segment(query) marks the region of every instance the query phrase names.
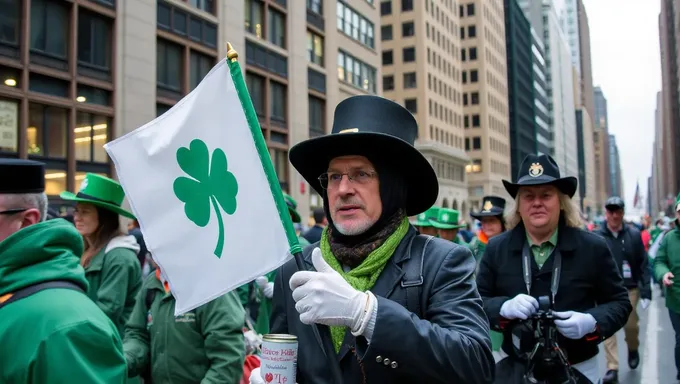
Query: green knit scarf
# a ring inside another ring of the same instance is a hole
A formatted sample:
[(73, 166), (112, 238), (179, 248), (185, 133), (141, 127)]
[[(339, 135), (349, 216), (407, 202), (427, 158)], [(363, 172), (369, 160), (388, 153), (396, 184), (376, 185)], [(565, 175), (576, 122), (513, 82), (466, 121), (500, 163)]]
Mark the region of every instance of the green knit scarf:
[[(409, 221), (405, 217), (402, 222), (380, 247), (371, 252), (361, 264), (348, 272), (344, 272), (342, 266), (332, 253), (330, 243), (326, 228), (322, 233), (320, 247), (324, 260), (336, 271), (354, 288), (362, 292), (369, 290), (373, 287), (388, 261), (407, 232), (409, 227)], [(337, 326), (330, 327), (332, 339), (336, 353), (338, 353), (342, 344), (347, 327)]]

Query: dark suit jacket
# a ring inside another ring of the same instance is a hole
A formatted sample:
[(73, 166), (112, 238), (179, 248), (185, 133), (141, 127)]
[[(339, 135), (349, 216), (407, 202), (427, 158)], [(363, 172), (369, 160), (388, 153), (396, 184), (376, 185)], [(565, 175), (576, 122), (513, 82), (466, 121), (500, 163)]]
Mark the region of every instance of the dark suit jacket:
[(308, 241), (312, 244), (320, 241), (322, 235), (323, 227), (322, 227), (318, 225), (314, 225), (305, 232), (302, 236)]
[[(477, 384), (493, 382), (494, 360), (491, 349), (488, 321), (483, 311), (481, 299), (477, 291), (473, 275), (477, 264), (468, 248), (440, 239), (433, 239), (428, 246), (423, 269), (424, 282), (421, 291), (421, 306), (426, 317), (422, 319), (406, 309), (406, 291), (401, 286), (403, 267), (409, 260), (408, 246), (410, 238), (417, 234), (411, 227), (371, 290), (378, 299), (377, 319), (370, 346), (363, 336), (354, 338), (348, 330), (337, 358), (345, 383), (365, 383), (416, 383), (442, 384), (459, 383)], [(271, 332), (297, 335), (299, 344), (297, 383), (302, 384), (321, 384), (332, 383), (326, 358), (310, 326), (301, 323), (289, 285), (290, 276), (297, 271), (295, 261), (291, 260), (280, 268), (276, 276), (271, 323)], [(305, 247), (304, 258), (308, 269), (313, 270), (310, 253), (318, 244)], [(322, 332), (328, 333), (328, 327), (322, 327)]]

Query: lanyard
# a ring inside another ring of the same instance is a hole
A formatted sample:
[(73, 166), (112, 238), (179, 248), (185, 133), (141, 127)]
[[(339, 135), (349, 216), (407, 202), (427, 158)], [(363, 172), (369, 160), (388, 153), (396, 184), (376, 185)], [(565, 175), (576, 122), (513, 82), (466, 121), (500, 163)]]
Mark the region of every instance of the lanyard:
[[(561, 271), (561, 254), (558, 248), (556, 246), (553, 252), (553, 270), (551, 280), (551, 303), (554, 308), (555, 300), (558, 291)], [(523, 261), (522, 263), (523, 267), (523, 274), (525, 285), (527, 289), (528, 295), (531, 295), (532, 275), (530, 252), (528, 242), (525, 242), (522, 253)]]

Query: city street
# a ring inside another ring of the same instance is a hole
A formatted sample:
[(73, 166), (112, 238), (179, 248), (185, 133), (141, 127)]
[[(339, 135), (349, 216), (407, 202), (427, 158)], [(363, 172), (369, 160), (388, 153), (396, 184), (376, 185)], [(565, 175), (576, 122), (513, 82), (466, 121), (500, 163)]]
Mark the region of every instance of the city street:
[[(674, 334), (663, 299), (660, 295), (658, 290), (655, 290), (653, 300), (647, 310), (643, 310), (638, 306), (640, 317), (640, 339), (641, 345), (640, 350), (642, 362), (636, 370), (630, 370), (627, 364), (627, 349), (622, 330), (617, 335), (620, 360), (619, 380), (620, 384), (675, 384), (679, 382), (675, 378), (676, 372), (674, 364)], [(606, 363), (603, 344), (601, 345), (600, 362), (603, 373), (606, 372)]]

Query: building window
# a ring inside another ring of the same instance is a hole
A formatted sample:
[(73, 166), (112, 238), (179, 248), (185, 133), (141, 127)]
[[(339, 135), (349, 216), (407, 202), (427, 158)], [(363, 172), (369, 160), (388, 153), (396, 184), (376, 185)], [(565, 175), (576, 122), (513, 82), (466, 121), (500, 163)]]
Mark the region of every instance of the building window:
[(415, 30), (414, 23), (415, 22), (411, 21), (410, 22), (406, 22), (402, 23), (402, 37), (410, 37), (415, 35)]
[(337, 5), (337, 28), (346, 35), (354, 39), (371, 48), (374, 48), (374, 27), (371, 22), (351, 8), (346, 5), (342, 2), (338, 0)]
[(282, 48), (286, 48), (286, 36), (285, 32), (286, 28), (286, 20), (285, 15), (269, 7), (267, 31), (268, 29), (268, 40), (274, 44)]
[(263, 3), (258, 0), (246, 0), (245, 5), (245, 30), (253, 34), (258, 38), (263, 38), (264, 11), (264, 7)]
[(194, 51), (191, 51), (190, 56), (190, 64), (189, 68), (190, 82), (190, 89), (192, 90), (198, 86), (201, 81), (208, 73), (214, 65), (215, 59), (212, 57), (204, 55)]
[(471, 70), (470, 73), (470, 82), (473, 83), (477, 83), (478, 81), (478, 70)]
[(471, 163), (466, 165), (465, 170), (466, 168), (466, 173), (481, 173), (482, 171), (482, 160), (480, 159), (473, 159)]
[(284, 190), (285, 190), (284, 186), (287, 186), (287, 174), (288, 160), (287, 151), (278, 149), (272, 149), (272, 158), (274, 166), (279, 182)]
[(389, 41), (393, 39), (393, 27), (390, 23), (390, 25), (383, 25), (381, 28), (381, 40), (384, 41)]
[(78, 64), (94, 67), (94, 69), (109, 71), (111, 66), (111, 55), (112, 21), (108, 18), (84, 11), (81, 11), (78, 16)]
[(214, 5), (214, 1), (212, 0), (189, 0), (189, 4), (196, 8), (212, 14), (213, 13), (215, 8)]
[(322, 0), (307, 0), (307, 9), (310, 10), (315, 13), (320, 15), (324, 15), (323, 14)]
[(248, 90), (255, 110), (258, 116), (264, 117), (266, 113), (265, 108), (265, 79), (261, 76), (254, 74), (250, 72), (246, 72), (246, 81)]
[(22, 0), (2, 0), (0, 3), (3, 10), (0, 19), (0, 43), (7, 43), (18, 47), (19, 43), (20, 30), (21, 26), (21, 10)]
[(411, 62), (415, 61), (415, 47), (405, 47), (407, 48), (403, 48), (403, 53), (402, 51), (403, 58), (403, 62)]
[(469, 49), (469, 60), (472, 61), (477, 59), (477, 49), (476, 47), (472, 47), (470, 48)]
[(77, 84), (77, 94), (76, 101), (84, 103), (100, 105), (105, 106), (111, 106), (111, 92), (107, 90), (99, 88), (89, 86), (82, 84)]
[(392, 7), (391, 1), (382, 1), (380, 5), (381, 15), (381, 16), (390, 15), (392, 12)]
[(338, 51), (338, 77), (339, 79), (371, 93), (376, 93), (376, 69), (373, 67), (365, 63), (342, 51)]
[(56, 196), (65, 191), (67, 184), (67, 172), (63, 170), (53, 169), (45, 169), (45, 194), (49, 196)]
[(168, 111), (173, 107), (171, 106), (159, 103), (157, 103), (156, 106), (156, 117), (158, 117), (162, 115)]
[(414, 6), (413, 5), (413, 0), (401, 0), (401, 8), (402, 12), (408, 11), (412, 11)]
[(474, 3), (470, 3), (468, 4), (467, 5), (467, 16), (474, 16), (475, 14), (475, 5)]
[(417, 112), (417, 99), (413, 98), (411, 99), (405, 99), (405, 108), (415, 115)]
[(472, 115), (472, 127), (480, 127), (480, 115), (476, 114)]
[(472, 148), (473, 150), (477, 150), (481, 149), (481, 137), (473, 137), (472, 144)]
[(465, 138), (465, 150), (468, 151), (470, 150), (470, 142), (469, 138)]
[(471, 25), (469, 26), (468, 27), (468, 38), (475, 38), (476, 36), (476, 27), (475, 25)]
[(309, 129), (310, 137), (318, 136), (325, 134), (325, 101), (319, 98), (310, 95), (308, 98), (309, 106)]
[(390, 91), (394, 90), (394, 75), (385, 75), (387, 76), (383, 76), (383, 91)]
[(19, 104), (14, 101), (0, 99), (0, 152), (17, 152), (18, 148), (18, 138), (19, 116)]
[(479, 93), (477, 92), (472, 92), (470, 95), (470, 104), (473, 105), (478, 105), (479, 103)]
[(67, 53), (69, 26), (69, 10), (65, 2), (56, 2), (49, 0), (32, 0), (30, 9), (31, 15), (30, 26), (31, 30), (30, 43), (31, 50), (41, 52), (60, 59), (66, 59)]
[(462, 71), (461, 74), (461, 82), (464, 84), (468, 83), (467, 82), (467, 71)]
[(393, 51), (391, 50), (387, 50), (382, 52), (382, 64), (385, 65), (392, 65), (393, 63)]
[(179, 45), (162, 39), (157, 39), (157, 86), (169, 90), (178, 92), (182, 92), (182, 83), (184, 68), (183, 48)]
[(321, 66), (324, 66), (324, 38), (310, 31), (307, 31), (307, 57), (309, 62), (314, 63)]
[(81, 161), (105, 163), (108, 162), (108, 156), (103, 146), (108, 141), (109, 119), (106, 117), (82, 112), (78, 111), (76, 117), (76, 124), (74, 130), (75, 155), (76, 159)]
[(417, 80), (416, 73), (414, 72), (403, 73), (403, 83), (404, 89), (410, 89), (415, 88), (417, 87), (417, 83), (416, 78)]
[(67, 139), (68, 119), (69, 111), (65, 109), (32, 103), (29, 106), (29, 122), (26, 134), (28, 153), (30, 155), (58, 158), (66, 158), (67, 152)]
[[(182, 38), (188, 38), (210, 48), (216, 48), (217, 40), (217, 25), (210, 22), (200, 17), (190, 14), (185, 10), (171, 5), (165, 1), (159, 0), (157, 3), (157, 25), (158, 29), (170, 32)], [(248, 9), (246, 6), (246, 14)]]
[(286, 122), (287, 91), (286, 86), (274, 81), (270, 81), (270, 116), (271, 120), (278, 121), (284, 123)]

